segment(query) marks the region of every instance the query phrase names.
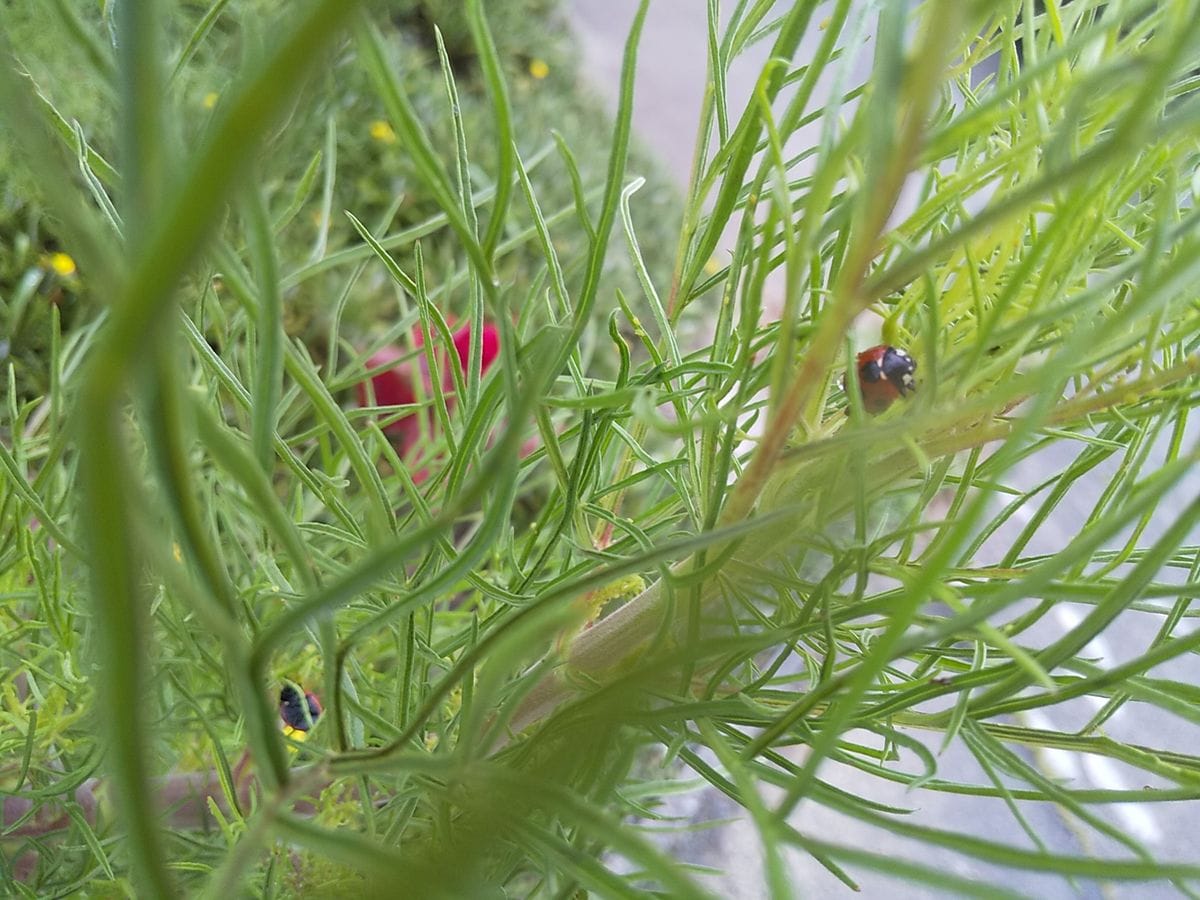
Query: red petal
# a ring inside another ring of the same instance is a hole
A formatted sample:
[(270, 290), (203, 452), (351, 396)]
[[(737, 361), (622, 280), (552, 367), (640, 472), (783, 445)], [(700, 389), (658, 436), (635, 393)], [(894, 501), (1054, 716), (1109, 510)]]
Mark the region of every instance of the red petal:
[[(365, 364), (369, 370), (382, 369), (370, 378), (374, 391), (376, 405), (385, 406), (408, 404), (415, 402), (415, 393), (411, 375), (411, 366), (409, 362), (400, 363), (406, 354), (395, 346), (387, 346), (371, 356)], [(367, 405), (368, 398), (365, 382), (358, 384), (358, 390), (360, 405)]]
[[(381, 369), (370, 380), (377, 406), (409, 405), (417, 402), (414, 365), (423, 381), (424, 396), (428, 397), (432, 390), (427, 366), (422, 353), (415, 355), (394, 345), (388, 345), (372, 355), (367, 361), (367, 369)], [(393, 438), (402, 456), (420, 438), (420, 422), (415, 412), (403, 415), (385, 428), (386, 432)], [(481, 370), (486, 373), (499, 354), (499, 332), (494, 325), (485, 323), (482, 336)], [(468, 362), (471, 343), (471, 326), (467, 324), (451, 335), (460, 369), (465, 372)], [(439, 362), (443, 372), (443, 385), (446, 390), (452, 390), (454, 381), (453, 372), (448, 369), (447, 354), (439, 354)], [(412, 347), (420, 349), (424, 343), (423, 329), (417, 326), (410, 335)], [(367, 406), (369, 401), (366, 381), (357, 385), (357, 395), (360, 406)], [(453, 405), (453, 397), (448, 397), (448, 403)]]
[[(499, 331), (493, 324), (485, 324), (483, 329), (482, 340), (481, 371), (486, 373), (499, 354)], [(471, 326), (468, 324), (454, 333), (453, 339), (461, 370), (465, 373), (468, 363), (472, 335)]]

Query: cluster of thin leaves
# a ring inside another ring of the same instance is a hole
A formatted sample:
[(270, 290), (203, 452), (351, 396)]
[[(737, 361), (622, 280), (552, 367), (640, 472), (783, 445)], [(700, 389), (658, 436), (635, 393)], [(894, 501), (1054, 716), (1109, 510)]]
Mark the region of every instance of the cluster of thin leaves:
[[(466, 15), (502, 137), (488, 184), (472, 161), (452, 67), (442, 54), (452, 153), (435, 148), (393, 70), (378, 26), (343, 0), (324, 0), (290, 13), (278, 43), (239, 78), (194, 150), (173, 143), (158, 3), (116, 4), (114, 51), (81, 34), (117, 88), (121, 145), (116, 168), (54, 112), (6, 56), (0, 102), (97, 295), (112, 300), (91, 326), (52, 339), (52, 388), (42, 403), (6, 408), (0, 566), (6, 626), (4, 792), (28, 811), (8, 828), (6, 884), (32, 895), (106, 880), (150, 897), (188, 891), (320, 895), (400, 883), (455, 897), (499, 885), (513, 895), (703, 895), (702, 884), (629, 821), (669, 790), (639, 751), (654, 744), (746, 809), (762, 841), (767, 889), (787, 897), (790, 853), (802, 849), (847, 883), (872, 869), (973, 896), (1006, 892), (923, 861), (928, 849), (1078, 879), (1200, 879), (1200, 865), (1159, 860), (1094, 806), (1200, 799), (1200, 756), (1105, 735), (1103, 726), (1134, 705), (1194, 728), (1200, 716), (1198, 690), (1153, 670), (1193, 654), (1200, 640), (1186, 625), (1200, 553), (1192, 544), (1198, 500), (1179, 493), (1196, 455), (1186, 424), (1197, 395), (1196, 84), (1200, 53), (1196, 2), (925, 3), (831, 4), (740, 0), (730, 11), (708, 2), (710, 80), (672, 283), (656, 285), (638, 247), (636, 181), (626, 171), (642, 3), (628, 40), (608, 174), (601, 185), (577, 168), (566, 140), (513, 134), (509, 92), (478, 0)], [(397, 234), (352, 218), (363, 242), (300, 271), (280, 272), (278, 245), (307, 194), (266, 195), (260, 150), (310, 68), (334, 52), (354, 55), (440, 215)], [(412, 410), (349, 410), (345, 391), (365, 377), (363, 357), (347, 340), (321, 366), (283, 331), (287, 289), (320, 270), (355, 280), (366, 262), (384, 267), (397, 286), (397, 336), (423, 328), (427, 364), (449, 335), (445, 302), (457, 291), (477, 340), (452, 401), (432, 378), (427, 480), (413, 479), (380, 426)], [(988, 799), (1030, 832), (1030, 846), (928, 824), (827, 780), (836, 765), (919, 791)], [(874, 420), (842, 386), (854, 323), (870, 310), (919, 360), (920, 392)], [(1158, 789), (1088, 790), (1059, 781), (1029, 754), (1041, 747), (1112, 758)], [(908, 859), (805, 828), (802, 800), (918, 843)], [(1027, 820), (1029, 804), (1051, 804), (1117, 849), (1096, 858), (1049, 849)], [(320, 691), (326, 711), (302, 747), (282, 736), (273, 698), (285, 676)], [(746, 109), (730, 108), (724, 77), (739, 54), (765, 43), (771, 55)], [(1120, 663), (1092, 658), (1087, 645), (1133, 617), (1154, 623), (1146, 642)], [(462, 246), (460, 270), (433, 284), (419, 239), (447, 228)], [(1064, 542), (1048, 547), (1038, 530), (1081, 484), (1093, 500)], [(575, 188), (573, 205), (543, 210), (537, 186), (542, 160), (557, 157)], [(545, 272), (530, 284), (501, 283), (497, 260), (527, 246), (541, 248)], [(1082, 697), (1100, 705), (1078, 731), (1036, 726), (1023, 714), (1067, 707)], [(640, 297), (608, 286), (605, 261), (624, 250), (642, 275)], [(1022, 463), (1061, 446), (1068, 461), (1032, 487), (1011, 479)], [(973, 783), (939, 775), (939, 751), (964, 747), (981, 773)], [(500, 361), (484, 377), (479, 339), (485, 319), (500, 328)], [(559, 260), (554, 235), (572, 228), (588, 236), (584, 259)], [(189, 772), (202, 774), (209, 801), (163, 793)], [(1038, 626), (1064, 604), (1080, 610), (1076, 626), (1059, 635)], [(216, 2), (185, 46), (204, 40), (225, 3)], [(102, 724), (104, 757), (85, 729)], [(32, 826), (63, 814), (53, 834)]]

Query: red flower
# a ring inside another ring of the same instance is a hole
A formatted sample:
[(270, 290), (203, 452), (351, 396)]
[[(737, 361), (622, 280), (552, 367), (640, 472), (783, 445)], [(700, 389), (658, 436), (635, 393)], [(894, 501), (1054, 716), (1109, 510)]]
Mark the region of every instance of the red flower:
[[(416, 329), (411, 336), (411, 344), (419, 352), (413, 357), (397, 346), (390, 345), (373, 354), (367, 361), (368, 370), (380, 370), (370, 378), (376, 406), (396, 406), (417, 404), (423, 399), (427, 404), (432, 395), (432, 382), (425, 355), (421, 350), (424, 343), (424, 329)], [(427, 432), (433, 433), (434, 420), (430, 408), (411, 410), (383, 428), (398, 449), (401, 458), (406, 458), (419, 441), (422, 429), (421, 416), (425, 417)], [(482, 336), (481, 370), (486, 373), (499, 353), (499, 336), (497, 327), (485, 323)], [(472, 335), (471, 326), (467, 324), (452, 334), (452, 339), (460, 371), (465, 374), (468, 363)], [(455, 382), (454, 373), (448, 366), (447, 353), (440, 351), (437, 356), (442, 388), (449, 407), (453, 407)], [(364, 407), (370, 404), (366, 381), (357, 386), (359, 404)], [(416, 375), (420, 374), (419, 390)]]

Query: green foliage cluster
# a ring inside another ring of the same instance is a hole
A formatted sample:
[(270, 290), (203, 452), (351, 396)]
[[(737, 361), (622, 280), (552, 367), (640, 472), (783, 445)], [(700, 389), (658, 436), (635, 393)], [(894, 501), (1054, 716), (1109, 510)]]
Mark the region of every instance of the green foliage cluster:
[[(465, 309), (463, 262), (458, 246), (436, 227), (439, 209), (387, 122), (386, 111), (351, 53), (333, 57), (312, 75), (262, 148), (271, 165), (259, 172), (274, 229), (286, 303), (285, 331), (301, 340), (320, 363), (338, 339), (353, 353), (395, 336), (403, 308), (382, 268), (369, 268), (350, 282), (329, 268), (329, 258), (361, 241), (346, 211), (364, 222), (420, 233), (428, 271), (447, 286), (436, 295), (443, 314), (463, 316)], [(497, 56), (514, 98), (512, 131), (536, 168), (547, 210), (565, 209), (573, 202), (571, 176), (557, 159), (545, 157), (552, 131), (568, 134), (579, 171), (601, 175), (607, 163), (607, 137), (592, 124), (606, 116), (576, 71), (577, 54), (555, 2), (526, 0), (498, 5)], [(93, 318), (100, 305), (75, 303), (88, 278), (55, 278), (49, 255), (64, 249), (62, 227), (46, 207), (46, 190), (19, 165), (7, 164), (14, 135), (0, 136), (0, 320), (20, 400), (46, 395), (49, 385), (50, 307), (60, 306), (60, 327), (68, 332)], [(392, 5), (384, 19), (387, 58), (438, 153), (451, 160), (456, 139), (439, 59), (439, 32), (455, 79), (462, 130), (475, 147), (472, 176), (483, 191), (494, 176), (499, 136), (461, 3), (414, 1)], [(109, 72), (114, 8), (62, 2), (40, 10), (37, 4), (22, 5), (5, 23), (13, 45), (22, 48), (20, 63), (48, 105), (64, 138), (75, 143), (75, 130), (102, 159), (114, 160), (118, 145), (115, 85), (102, 79), (73, 77), (92, 63)], [(270, 2), (221, 3), (206, 11), (182, 5), (164, 10), (162, 28), (171, 46), (166, 66), (172, 73), (166, 93), (181, 112), (169, 137), (184, 146), (201, 140), (214, 121), (232, 73), (262, 57), (276, 9)], [(666, 277), (680, 213), (677, 194), (662, 178), (646, 200), (654, 215), (644, 238), (658, 275)], [(523, 242), (511, 242), (499, 259), (497, 275), (509, 283), (530, 284), (541, 268), (541, 255)], [(567, 223), (555, 235), (563, 259), (581, 258), (587, 234)], [(630, 289), (637, 285), (630, 265), (619, 259), (612, 277)], [(646, 154), (636, 153), (634, 168), (652, 177), (656, 166)], [(511, 224), (514, 231), (532, 226), (518, 211)], [(567, 266), (568, 282), (579, 280), (579, 266)], [(7, 365), (0, 375), (0, 389), (7, 385)]]
[[(86, 102), (66, 114), (72, 83), (23, 65), (17, 27), (4, 22), (0, 92), (17, 184), (33, 184), (95, 307), (71, 328), (52, 310), (43, 381), (8, 382), (0, 451), (0, 615), (4, 888), (14, 894), (328, 896), (406, 891), (415, 896), (706, 896), (702, 878), (667, 855), (646, 827), (681, 766), (743, 807), (762, 844), (762, 878), (772, 897), (793, 897), (788, 859), (805, 852), (850, 887), (874, 872), (973, 897), (1012, 893), (927, 861), (933, 852), (1080, 881), (1164, 881), (1188, 892), (1200, 877), (1195, 860), (1160, 859), (1103, 813), (1108, 806), (1200, 800), (1200, 754), (1105, 731), (1132, 707), (1193, 728), (1200, 720), (1197, 689), (1165, 668), (1194, 657), (1197, 498), (1181, 497), (1198, 456), (1188, 419), (1200, 400), (1197, 187), (1197, 2), (888, 2), (868, 21), (851, 1), (708, 3), (709, 81), (690, 189), (667, 254), (653, 235), (670, 227), (631, 156), (631, 107), (644, 2), (632, 26), (603, 174), (585, 149), (597, 130), (543, 96), (528, 63), (537, 26), (471, 0), (462, 5), (311, 3), (112, 4), (94, 19), (48, 0), (84, 65)], [(366, 379), (365, 350), (422, 329), (412, 364), (444, 365), (452, 313), (474, 325), (466, 370), (432, 378), (419, 409), (355, 408), (348, 389)], [(905, 810), (835, 785), (835, 767), (924, 796), (982, 799), (1009, 813), (1030, 844), (914, 820)], [(850, 334), (867, 313), (920, 360), (918, 393), (874, 418), (862, 406)], [(1136, 770), (1139, 788), (1091, 790), (1048, 777), (1031, 754), (1048, 748), (1115, 761)], [(1030, 805), (1051, 805), (1110, 849), (1092, 856), (1051, 849), (1028, 820)], [(916, 843), (908, 858), (809, 825), (800, 803)], [(282, 731), (276, 699), (285, 678), (319, 693), (325, 710), (305, 737)], [(749, 105), (731, 108), (724, 87), (731, 62), (760, 41), (772, 48)], [(1079, 530), (1058, 547), (1038, 543), (1039, 527), (1080, 487), (1090, 496)], [(1095, 660), (1087, 644), (1136, 621), (1147, 635), (1121, 660)], [(1070, 461), (1031, 488), (1014, 476), (1020, 462), (1054, 448)], [(403, 460), (381, 423), (413, 413), (429, 418)], [(447, 51), (397, 34), (395, 18), (446, 23)], [(1094, 702), (1082, 727), (1066, 731), (1030, 718)], [(969, 781), (941, 770), (944, 749), (963, 750), (979, 769)], [(500, 357), (485, 374), (479, 341), (485, 321), (500, 331)], [(1067, 607), (1079, 623), (1062, 634), (1039, 627)], [(782, 309), (768, 309), (768, 286), (782, 284)], [(218, 70), (221, 95), (201, 114)], [(734, 252), (713, 263), (724, 234)]]

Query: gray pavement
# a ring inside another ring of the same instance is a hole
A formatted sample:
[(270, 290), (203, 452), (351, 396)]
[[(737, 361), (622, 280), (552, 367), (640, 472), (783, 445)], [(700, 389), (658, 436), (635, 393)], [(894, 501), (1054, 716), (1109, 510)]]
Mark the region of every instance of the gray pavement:
[[(697, 0), (654, 0), (641, 42), (634, 119), (637, 136), (663, 160), (681, 187), (687, 182), (706, 71), (705, 4)], [(795, 811), (793, 823), (805, 833), (936, 867), (1037, 898), (1178, 897), (1170, 885), (1097, 885), (990, 866), (952, 853), (933, 850), (862, 825), (810, 802)], [(709, 878), (706, 884), (723, 898), (765, 897), (755, 830), (729, 801), (714, 791), (670, 799), (668, 811), (695, 821), (734, 818), (721, 828), (671, 838), (667, 846), (681, 859), (724, 869), (726, 876)], [(886, 803), (913, 808), (912, 821), (1032, 848), (1032, 842), (1002, 803), (905, 789), (828, 762), (820, 775), (839, 786)], [(623, 46), (637, 0), (570, 0), (569, 9), (581, 45), (585, 69), (598, 93), (615, 108)], [(1137, 839), (1162, 860), (1199, 861), (1200, 803), (1093, 806), (1092, 810)], [(1200, 728), (1136, 704), (1128, 704), (1104, 729), (1115, 738), (1193, 753), (1200, 744)], [(1045, 774), (1068, 781), (1074, 787), (1137, 788), (1150, 781), (1143, 773), (1095, 756), (1048, 751), (1031, 758)], [(1116, 847), (1084, 832), (1049, 804), (1022, 804), (1021, 812), (1051, 852), (1106, 857)], [(1052, 552), (1066, 544), (1089, 513), (1106, 475), (1097, 471), (1094, 480), (1078, 485), (1040, 528), (1030, 552)], [(1087, 651), (1089, 655), (1108, 664), (1143, 653), (1159, 623), (1149, 616), (1128, 613)], [(794, 887), (804, 897), (844, 897), (852, 893), (813, 859), (798, 854), (790, 861)], [(1030, 487), (1068, 466), (1078, 449), (1062, 443), (1022, 462), (1006, 479), (1012, 485)], [(735, 64), (729, 78), (730, 109), (737, 110), (749, 94), (768, 50), (765, 43)], [(851, 869), (867, 897), (912, 898), (930, 896), (932, 892), (880, 874)], [(987, 784), (973, 756), (958, 745), (937, 756), (941, 778)], [(1082, 699), (1070, 708), (1054, 709), (1054, 722), (1031, 714), (1025, 725), (1064, 728), (1085, 722), (1096, 705)], [(1051, 638), (1074, 626), (1088, 610), (1067, 605), (1053, 611), (1029, 637)], [(1028, 517), (1019, 517), (995, 535), (978, 556), (982, 560), (997, 559)], [(1154, 674), (1200, 684), (1200, 659), (1192, 655)], [(1172, 493), (1181, 508), (1200, 491), (1200, 474), (1193, 474)], [(1144, 546), (1167, 523), (1156, 521), (1142, 541)], [(809, 37), (803, 47), (811, 49), (817, 38)]]

